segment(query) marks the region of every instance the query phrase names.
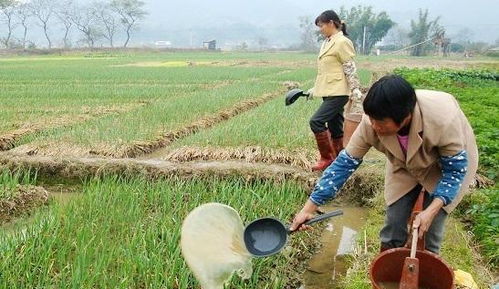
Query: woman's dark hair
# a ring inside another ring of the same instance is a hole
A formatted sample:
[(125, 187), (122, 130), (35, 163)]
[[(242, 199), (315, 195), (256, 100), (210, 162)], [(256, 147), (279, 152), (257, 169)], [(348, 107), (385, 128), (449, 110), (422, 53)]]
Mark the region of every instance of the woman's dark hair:
[(316, 18), (315, 23), (316, 27), (317, 26), (321, 23), (328, 23), (332, 21), (337, 29), (342, 31), (345, 36), (349, 36), (346, 30), (346, 24), (342, 22), (336, 12), (332, 10), (327, 10), (323, 12)]
[(416, 96), (414, 88), (403, 77), (396, 75), (388, 75), (381, 78), (372, 85), (363, 103), (364, 112), (369, 116), (377, 120), (381, 120), (385, 118), (389, 118), (399, 125), (414, 109), (416, 102)]

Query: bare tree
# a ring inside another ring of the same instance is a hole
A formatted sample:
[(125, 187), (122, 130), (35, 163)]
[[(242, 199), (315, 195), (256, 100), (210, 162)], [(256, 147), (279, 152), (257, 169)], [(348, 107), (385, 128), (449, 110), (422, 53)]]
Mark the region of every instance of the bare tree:
[(91, 6), (84, 6), (82, 7), (77, 7), (73, 13), (71, 13), (71, 19), (77, 29), (82, 32), (85, 38), (85, 42), (87, 43), (88, 47), (94, 47), (96, 42), (102, 35), (98, 28), (96, 24), (97, 22), (96, 10)]
[(48, 43), (48, 48), (51, 49), (52, 47), (52, 43), (48, 31), (49, 23), (54, 13), (56, 3), (52, 0), (31, 0), (30, 5), (31, 12), (34, 17), (38, 20), (38, 24), (43, 30)]
[(117, 16), (115, 12), (109, 4), (105, 3), (95, 3), (96, 16), (103, 26), (103, 31), (102, 36), (109, 41), (111, 47), (114, 47), (114, 36), (116, 32), (118, 25), (118, 21)]
[(257, 41), (260, 48), (260, 50), (265, 50), (263, 49), (267, 48), (269, 42), (267, 38), (262, 36), (261, 36), (259, 37), (258, 37)]
[(306, 51), (313, 51), (317, 50), (317, 40), (314, 27), (313, 21), (310, 17), (306, 16), (299, 17), (299, 27), (302, 29), (301, 34), (301, 39), (300, 48)]
[(15, 16), (17, 7), (20, 3), (15, 0), (8, 0), (0, 2), (0, 12), (2, 17), (1, 21), (6, 25), (7, 29), (7, 33), (6, 37), (2, 38), (1, 41), (6, 48), (9, 48), (13, 30), (17, 25), (15, 21)]
[(19, 5), (17, 10), (16, 11), (16, 15), (20, 25), (23, 27), (23, 32), (22, 45), (25, 50), (27, 41), (28, 26), (28, 21), (31, 16), (31, 12), (27, 3), (23, 3)]
[(69, 38), (69, 34), (74, 23), (72, 19), (72, 13), (78, 9), (75, 9), (75, 5), (72, 0), (65, 0), (61, 2), (61, 4), (55, 10), (55, 15), (59, 21), (64, 27), (64, 34), (63, 38), (64, 48), (68, 48), (71, 46)]
[(137, 28), (138, 22), (146, 16), (147, 12), (142, 7), (146, 4), (142, 1), (136, 0), (114, 0), (110, 3), (112, 8), (120, 17), (121, 24), (124, 26), (127, 37), (123, 47), (127, 47), (130, 40), (132, 31)]

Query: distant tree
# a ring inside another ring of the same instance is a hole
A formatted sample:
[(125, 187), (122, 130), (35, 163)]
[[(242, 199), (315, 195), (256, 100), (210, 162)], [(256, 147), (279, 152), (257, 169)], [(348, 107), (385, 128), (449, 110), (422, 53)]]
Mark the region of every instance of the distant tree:
[(23, 3), (19, 5), (17, 10), (16, 11), (16, 15), (20, 25), (22, 26), (23, 30), (23, 36), (21, 44), (24, 49), (26, 48), (27, 40), (28, 26), (29, 28), (28, 23), (29, 19), (32, 15), (30, 11), (29, 6), (27, 3)]
[(388, 32), (395, 24), (385, 11), (376, 14), (371, 6), (362, 6), (360, 5), (347, 10), (343, 7), (340, 8), (339, 17), (346, 23), (347, 31), (349, 35), (348, 37), (355, 43), (358, 52), (364, 54), (369, 54), (374, 45), (385, 37)]
[(102, 36), (107, 40), (108, 40), (111, 47), (114, 47), (114, 35), (116, 34), (117, 28), (119, 23), (117, 15), (110, 5), (107, 3), (96, 3), (95, 8), (96, 12), (96, 16), (102, 26)]
[(488, 43), (480, 41), (476, 41), (478, 42), (471, 42), (466, 46), (466, 50), (471, 52), (478, 53), (478, 54), (483, 53), (490, 48), (490, 45)]
[(124, 28), (126, 33), (126, 40), (123, 46), (127, 47), (131, 37), (131, 33), (137, 28), (139, 21), (143, 19), (148, 14), (142, 7), (146, 4), (142, 1), (136, 0), (112, 0), (110, 4), (112, 8), (119, 16), (120, 21)]
[(257, 41), (259, 46), (260, 50), (262, 50), (266, 48), (268, 44), (268, 39), (262, 36), (263, 37), (258, 37)]
[(411, 52), (411, 56), (422, 56), (427, 55), (428, 51), (433, 47), (431, 41), (437, 31), (441, 30), (442, 28), (438, 23), (440, 17), (438, 17), (433, 20), (428, 20), (428, 10), (423, 11), (421, 8), (419, 11), (419, 16), (417, 21), (411, 19), (411, 31), (409, 32), (409, 36), (411, 40), (411, 45), (414, 45)]
[(458, 43), (451, 43), (450, 46), (450, 52), (457, 53), (462, 53), (465, 51), (465, 47), (462, 44)]
[(432, 41), (437, 51), (437, 54), (441, 54), (445, 57), (449, 55), (451, 39), (445, 36), (446, 31), (443, 27), (436, 31), (435, 33), (432, 37)]
[(243, 41), (241, 44), (237, 45), (236, 49), (242, 51), (247, 51), (248, 49), (248, 43), (247, 45), (246, 41)]
[(84, 36), (84, 42), (91, 48), (95, 46), (95, 42), (102, 36), (102, 34), (97, 24), (97, 13), (93, 5), (88, 5), (86, 6), (80, 6), (76, 8), (76, 10), (71, 13), (71, 19), (75, 26)]
[(2, 44), (7, 48), (9, 48), (13, 31), (13, 29), (18, 25), (15, 21), (15, 16), (17, 8), (19, 2), (12, 0), (5, 0), (0, 2), (0, 10), (1, 16), (0, 20), (6, 25), (7, 31), (7, 35), (1, 39)]
[(48, 48), (51, 49), (52, 47), (52, 42), (49, 36), (49, 23), (53, 16), (55, 8), (57, 4), (54, 0), (32, 0), (29, 3), (30, 10), (32, 15), (38, 20), (37, 23), (43, 30), (48, 43)]
[(398, 25), (396, 25), (389, 30), (387, 34), (384, 38), (384, 42), (394, 47), (394, 49), (400, 49), (404, 47), (409, 45), (410, 41), (410, 40), (408, 36), (408, 31)]
[(300, 49), (307, 51), (315, 51), (317, 48), (317, 42), (315, 25), (312, 20), (309, 16), (303, 16), (298, 18), (300, 23), (299, 26), (301, 29), (301, 38)]
[(60, 2), (60, 5), (55, 10), (55, 14), (60, 23), (64, 26), (64, 33), (63, 38), (64, 48), (68, 48), (71, 46), (69, 38), (70, 31), (74, 24), (73, 19), (73, 13), (76, 13), (77, 9), (75, 6), (76, 4), (71, 0), (64, 0)]

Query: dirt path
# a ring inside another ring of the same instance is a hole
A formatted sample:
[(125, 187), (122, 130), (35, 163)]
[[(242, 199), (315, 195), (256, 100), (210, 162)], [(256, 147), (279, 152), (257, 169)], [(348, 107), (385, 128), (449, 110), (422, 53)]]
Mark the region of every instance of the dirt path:
[(388, 73), (392, 71), (396, 68), (404, 67), (413, 68), (429, 68), (442, 69), (440, 68), (458, 69), (483, 68), (484, 66), (499, 67), (499, 61), (494, 61), (490, 59), (484, 60), (476, 59), (468, 59), (451, 57), (447, 58), (432, 58), (422, 57), (402, 58), (398, 57), (390, 58), (383, 57), (377, 60), (374, 56), (367, 59), (361, 57), (358, 61), (358, 68), (370, 70), (370, 71), (382, 74)]
[(0, 153), (0, 166), (6, 167), (12, 170), (28, 168), (37, 170), (39, 176), (60, 179), (75, 179), (79, 180), (96, 176), (115, 174), (129, 176), (142, 176), (150, 178), (176, 177), (190, 179), (204, 177), (217, 177), (222, 178), (241, 177), (249, 181), (258, 180), (273, 180), (277, 182), (283, 181), (294, 180), (306, 188), (310, 188), (320, 174), (308, 172), (298, 168), (286, 165), (251, 163), (239, 161), (208, 161), (181, 163), (151, 159), (147, 160), (129, 159), (85, 158), (60, 158), (16, 155), (8, 152)]
[(141, 158), (141, 159), (150, 158), (158, 158), (169, 161), (176, 162), (205, 161), (220, 161), (235, 160), (255, 163), (278, 164), (283, 164), (301, 168), (306, 170), (310, 169), (315, 159), (316, 152), (310, 152), (302, 150), (298, 151), (290, 151), (274, 149), (257, 146), (252, 146), (232, 148), (200, 147), (192, 147), (186, 146), (181, 148), (173, 149), (167, 148), (159, 150)]

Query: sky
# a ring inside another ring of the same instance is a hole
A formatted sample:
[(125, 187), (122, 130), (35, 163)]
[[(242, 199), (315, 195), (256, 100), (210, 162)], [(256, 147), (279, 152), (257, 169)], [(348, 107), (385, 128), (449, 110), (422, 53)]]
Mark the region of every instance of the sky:
[[(286, 48), (300, 43), (300, 17), (308, 17), (311, 23), (322, 11), (330, 9), (339, 10), (342, 6), (348, 9), (356, 5), (372, 6), (375, 13), (385, 11), (398, 26), (394, 30), (402, 29), (409, 32), (411, 19), (417, 19), (419, 9), (428, 9), (430, 20), (440, 16), (439, 23), (446, 28), (446, 36), (454, 40), (461, 39), (494, 43), (499, 40), (499, 0), (475, 0), (471, 1), (455, 0), (384, 0), (380, 1), (368, 0), (338, 0), (334, 1), (316, 0), (143, 0), (148, 15), (140, 24), (140, 29), (132, 34), (131, 46), (153, 45), (158, 41), (170, 42), (173, 47), (202, 47), (204, 41), (217, 40), (217, 46), (226, 49), (235, 48), (245, 42), (252, 48), (256, 47), (261, 40), (265, 41), (267, 47)], [(30, 30), (27, 37), (35, 42), (40, 48), (47, 44), (39, 27), (34, 26)], [(51, 27), (49, 32), (56, 45), (62, 45), (62, 27)], [(73, 0), (81, 4), (86, 4), (111, 0)], [(72, 35), (74, 44), (81, 36), (74, 29)], [(125, 41), (121, 30), (116, 43)], [(0, 25), (0, 37), (5, 34), (5, 27)], [(21, 34), (19, 25), (16, 29), (16, 38)], [(463, 34), (463, 29), (468, 31)]]
[[(183, 42), (192, 42), (197, 45), (202, 41), (218, 37), (222, 41), (240, 41), (245, 37), (253, 38), (264, 37), (272, 43), (284, 42), (288, 44), (293, 41), (299, 42), (299, 16), (309, 16), (312, 20), (323, 11), (329, 9), (338, 10), (342, 6), (349, 8), (356, 5), (373, 6), (375, 12), (386, 11), (389, 15), (400, 27), (409, 29), (411, 19), (416, 19), (420, 8), (429, 10), (430, 18), (440, 17), (440, 22), (448, 31), (447, 36), (456, 37), (459, 32), (466, 28), (470, 31), (469, 35), (472, 41), (484, 41), (494, 43), (499, 37), (499, 0), (476, 0), (472, 1), (454, 0), (420, 0), (416, 1), (400, 0), (385, 0), (381, 1), (365, 0), (361, 1), (355, 0), (347, 1), (343, 0), (331, 1), (307, 0), (186, 0), (179, 1), (167, 0), (143, 0), (150, 14), (144, 24), (144, 29), (150, 37), (155, 37), (159, 40), (169, 40), (164, 38), (169, 38), (183, 39), (178, 37), (173, 37), (173, 34), (185, 34)], [(259, 31), (250, 36), (242, 35), (237, 40), (238, 31), (246, 30), (250, 26)], [(153, 30), (158, 34), (150, 35)]]

